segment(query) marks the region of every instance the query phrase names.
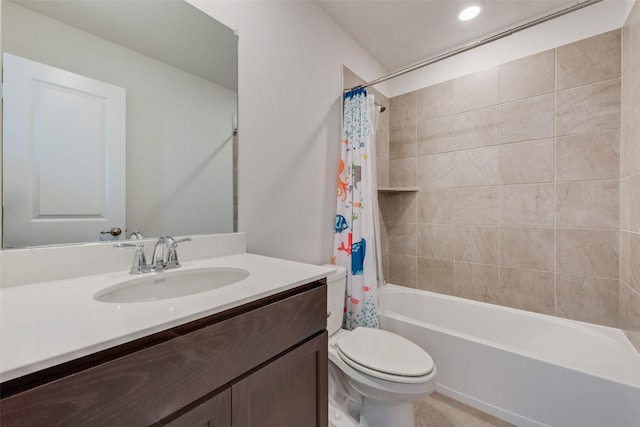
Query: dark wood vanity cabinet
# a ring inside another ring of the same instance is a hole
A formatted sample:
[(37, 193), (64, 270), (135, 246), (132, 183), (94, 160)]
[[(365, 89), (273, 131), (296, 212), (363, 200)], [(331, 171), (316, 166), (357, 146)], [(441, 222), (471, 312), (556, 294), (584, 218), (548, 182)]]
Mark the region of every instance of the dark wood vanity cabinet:
[(300, 427), (327, 427), (327, 373), (326, 288), (325, 281), (321, 280), (110, 349), (1, 384), (0, 421), (2, 427), (25, 426), (131, 426)]

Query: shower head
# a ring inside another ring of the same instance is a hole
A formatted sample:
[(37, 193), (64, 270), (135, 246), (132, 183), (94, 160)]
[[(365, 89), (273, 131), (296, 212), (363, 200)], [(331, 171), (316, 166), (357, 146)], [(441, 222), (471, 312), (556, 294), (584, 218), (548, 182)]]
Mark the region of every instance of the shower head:
[(380, 113), (384, 112), (386, 109), (387, 108), (383, 105), (379, 103), (375, 102), (376, 107), (378, 108)]

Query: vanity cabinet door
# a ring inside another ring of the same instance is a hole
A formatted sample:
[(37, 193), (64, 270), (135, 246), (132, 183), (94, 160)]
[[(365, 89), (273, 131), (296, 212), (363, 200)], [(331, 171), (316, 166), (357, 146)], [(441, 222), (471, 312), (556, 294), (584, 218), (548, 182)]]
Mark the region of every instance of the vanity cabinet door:
[(171, 417), (173, 420), (166, 422), (160, 422), (154, 425), (158, 427), (162, 426), (169, 427), (231, 427), (231, 390), (228, 386), (224, 391), (218, 393), (192, 408), (177, 417)]
[(328, 386), (327, 331), (286, 353), (280, 357), (232, 384), (232, 427), (326, 427), (328, 414), (327, 404), (328, 400), (327, 392)]

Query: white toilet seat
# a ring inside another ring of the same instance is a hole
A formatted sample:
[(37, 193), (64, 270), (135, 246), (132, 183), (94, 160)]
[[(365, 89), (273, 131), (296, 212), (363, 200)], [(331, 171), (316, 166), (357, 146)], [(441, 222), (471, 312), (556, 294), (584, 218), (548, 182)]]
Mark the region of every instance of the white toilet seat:
[(342, 371), (345, 379), (355, 391), (362, 396), (366, 396), (381, 402), (395, 403), (402, 402), (411, 402), (418, 400), (432, 392), (436, 387), (437, 370), (435, 366), (431, 372), (425, 376), (415, 378), (416, 382), (400, 382), (404, 377), (396, 376), (392, 376), (386, 379), (367, 374), (360, 366), (354, 367), (346, 362), (346, 357), (340, 356), (337, 344), (337, 342), (354, 331), (339, 330), (329, 338), (329, 361)]
[(400, 336), (384, 330), (359, 327), (341, 337), (336, 342), (337, 353), (344, 362), (354, 369), (370, 376), (392, 382), (411, 384), (423, 383), (430, 380), (434, 367), (433, 361), (429, 354), (412, 342)]

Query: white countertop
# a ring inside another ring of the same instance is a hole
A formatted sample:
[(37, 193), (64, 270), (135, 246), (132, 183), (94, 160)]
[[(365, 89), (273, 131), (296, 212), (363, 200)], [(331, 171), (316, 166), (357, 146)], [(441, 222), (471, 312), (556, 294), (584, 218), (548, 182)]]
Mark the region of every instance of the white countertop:
[(248, 270), (250, 275), (237, 283), (217, 289), (189, 296), (148, 302), (115, 304), (95, 301), (92, 296), (104, 288), (135, 277), (125, 271), (17, 286), (0, 289), (0, 381), (5, 381), (84, 356), (232, 308), (327, 276), (334, 271), (330, 268), (243, 253), (195, 261), (182, 262), (182, 268), (158, 274), (170, 274), (175, 271), (207, 267), (228, 267)]

